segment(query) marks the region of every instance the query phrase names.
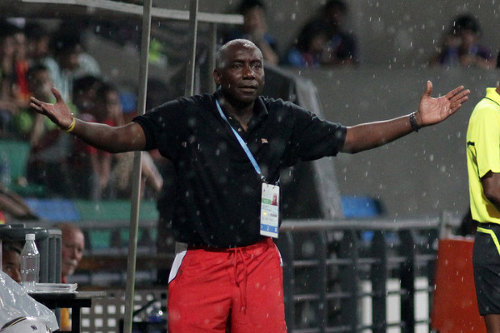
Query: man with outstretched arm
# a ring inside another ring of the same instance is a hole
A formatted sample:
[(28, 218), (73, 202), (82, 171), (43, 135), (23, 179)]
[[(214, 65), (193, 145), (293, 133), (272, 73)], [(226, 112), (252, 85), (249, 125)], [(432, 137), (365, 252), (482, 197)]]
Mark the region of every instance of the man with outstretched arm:
[(299, 161), (312, 160), (342, 152), (354, 153), (383, 145), (420, 128), (441, 122), (457, 111), (468, 98), (469, 91), (460, 86), (439, 98), (431, 98), (432, 84), (428, 81), (417, 112), (389, 120), (362, 124), (349, 127), (323, 120), (295, 104), (260, 96), (264, 85), (263, 53), (251, 42), (240, 39), (230, 41), (221, 47), (216, 56), (216, 68), (212, 74), (218, 88), (214, 94), (181, 98), (166, 103), (120, 127), (84, 122), (72, 116), (57, 90), (53, 90), (57, 102), (51, 105), (32, 98), (31, 105), (37, 112), (46, 115), (60, 127), (92, 145), (111, 152), (158, 149), (162, 155), (171, 160), (176, 170), (177, 194), (175, 200), (175, 215), (172, 229), (176, 240), (185, 244), (185, 248), (177, 253), (169, 278), (169, 332), (225, 332), (226, 325), (231, 324), (231, 332), (286, 332), (280, 257), (272, 239), (278, 235), (279, 221), (279, 175), (281, 170)]

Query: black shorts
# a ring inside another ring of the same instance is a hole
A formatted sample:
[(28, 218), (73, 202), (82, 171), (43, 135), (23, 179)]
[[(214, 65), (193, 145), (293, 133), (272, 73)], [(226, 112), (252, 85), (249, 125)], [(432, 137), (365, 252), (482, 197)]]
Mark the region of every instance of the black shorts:
[(479, 312), (482, 316), (490, 314), (500, 314), (500, 225), (491, 223), (480, 223), (475, 238), (473, 249), (473, 259), (474, 279)]

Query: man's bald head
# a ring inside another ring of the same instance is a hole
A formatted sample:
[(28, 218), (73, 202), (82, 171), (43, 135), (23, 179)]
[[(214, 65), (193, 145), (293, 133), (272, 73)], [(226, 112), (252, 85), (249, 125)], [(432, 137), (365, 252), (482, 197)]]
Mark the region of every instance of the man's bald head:
[(229, 52), (228, 51), (235, 48), (253, 50), (257, 50), (263, 60), (262, 53), (258, 47), (251, 41), (246, 39), (234, 39), (221, 46), (218, 51), (216, 55), (216, 69), (220, 69), (224, 68), (227, 64), (227, 60), (228, 60), (227, 56)]

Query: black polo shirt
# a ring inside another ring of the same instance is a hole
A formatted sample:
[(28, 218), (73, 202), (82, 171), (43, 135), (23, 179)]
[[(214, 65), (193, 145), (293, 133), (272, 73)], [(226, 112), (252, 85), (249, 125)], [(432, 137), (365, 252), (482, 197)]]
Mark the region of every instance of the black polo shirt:
[[(261, 180), (228, 124), (220, 115), (216, 107), (215, 94), (176, 99), (166, 103), (133, 120), (143, 127), (146, 138), (146, 150), (158, 148), (161, 155), (171, 160), (175, 166), (176, 185), (175, 210), (172, 227), (176, 240), (190, 244), (224, 248), (250, 245), (260, 240), (260, 218)], [(339, 124), (321, 120), (315, 115), (292, 103), (261, 97), (255, 103), (254, 115), (245, 133), (237, 121), (226, 114), (231, 124), (244, 139), (259, 165), (268, 183), (277, 183), (282, 168), (294, 165), (299, 160), (312, 160), (337, 154), (345, 142), (346, 128)]]

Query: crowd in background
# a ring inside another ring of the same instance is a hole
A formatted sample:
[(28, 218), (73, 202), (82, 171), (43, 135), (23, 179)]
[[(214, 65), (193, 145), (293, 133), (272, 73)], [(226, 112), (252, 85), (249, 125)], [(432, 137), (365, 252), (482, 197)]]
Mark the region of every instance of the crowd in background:
[(280, 64), (288, 66), (312, 68), (322, 66), (350, 66), (358, 64), (358, 55), (356, 39), (352, 34), (346, 31), (343, 24), (347, 13), (348, 7), (343, 1), (335, 0), (328, 1), (302, 28), (291, 47), (283, 55), (279, 55), (276, 38), (268, 31), (266, 20), (266, 10), (264, 2), (257, 0), (243, 0), (239, 7), (239, 13), (243, 16), (244, 22), (241, 28), (230, 30), (225, 37), (225, 41), (237, 38), (243, 38), (251, 40), (262, 50), (264, 58), (268, 63), (276, 65)]
[[(132, 119), (136, 114), (137, 103), (135, 95), (121, 89), (118, 84), (107, 81), (101, 71), (99, 62), (85, 50), (82, 39), (82, 33), (89, 30), (89, 26), (77, 20), (61, 20), (58, 26), (50, 30), (36, 20), (4, 19), (0, 24), (0, 139), (10, 139), (28, 142), (30, 146), (26, 177), (17, 181), (44, 185), (46, 196), (68, 198), (105, 199), (128, 198), (131, 192), (130, 177), (132, 169), (133, 153), (111, 155), (89, 146), (58, 129), (53, 123), (29, 109), (29, 97), (33, 96), (44, 101), (53, 101), (51, 87), (55, 86), (69, 104), (77, 117), (89, 121), (112, 125), (124, 124)], [(244, 25), (219, 32), (222, 43), (235, 38), (251, 39), (262, 51), (265, 61), (270, 64), (304, 68), (360, 66), (359, 47), (355, 36), (344, 24), (349, 9), (346, 2), (339, 0), (328, 0), (304, 25), (292, 43), (282, 55), (278, 50), (278, 41), (267, 28), (265, 3), (259, 0), (243, 0), (238, 9), (244, 18)], [(491, 48), (480, 43), (481, 31), (479, 22), (471, 15), (466, 14), (453, 18), (435, 55), (429, 61), (429, 66), (455, 66), (493, 68), (497, 66), (497, 56), (492, 54)], [(142, 169), (145, 181), (143, 196), (156, 199), (165, 178), (162, 171), (170, 167), (155, 151), (144, 154)], [(150, 108), (165, 101), (167, 86), (160, 80), (150, 80), (147, 107)], [(109, 31), (110, 36), (122, 41), (129, 39), (138, 44), (137, 29), (112, 26), (101, 22), (100, 31)], [(158, 40), (153, 39), (151, 61), (161, 56)]]
[[(47, 102), (55, 100), (50, 88), (56, 87), (78, 118), (110, 125), (120, 125), (131, 120), (136, 113), (136, 96), (120, 89), (115, 84), (104, 79), (98, 61), (84, 50), (81, 34), (85, 27), (73, 21), (63, 21), (52, 31), (47, 31), (43, 25), (35, 21), (4, 20), (0, 27), (0, 59), (1, 63), (0, 112), (0, 139), (29, 142), (30, 149), (25, 179), (12, 181), (40, 184), (46, 187), (46, 195), (67, 198), (105, 199), (128, 198), (131, 190), (130, 179), (132, 168), (133, 154), (119, 154), (115, 156), (95, 149), (67, 135), (46, 118), (33, 112), (29, 107), (30, 95)], [(148, 185), (146, 195), (153, 197), (162, 187), (162, 178), (157, 166), (156, 155), (144, 153), (143, 166), (144, 178)]]
[[(226, 32), (225, 41), (236, 38), (243, 38), (250, 39), (262, 49), (264, 58), (268, 63), (301, 68), (336, 67), (355, 66), (359, 64), (359, 49), (356, 37), (345, 25), (349, 9), (346, 1), (340, 0), (329, 0), (305, 23), (291, 44), (282, 55), (278, 53), (277, 39), (269, 32), (266, 23), (266, 11), (265, 2), (260, 0), (243, 0), (239, 8), (239, 12), (244, 18), (243, 27)], [(441, 44), (436, 48), (436, 54), (430, 59), (429, 64), (434, 65), (454, 67), (458, 66), (469, 67), (477, 67), (491, 69), (500, 66), (496, 56), (492, 52), (490, 47), (481, 44), (481, 29), (479, 21), (472, 14), (463, 14), (453, 17), (442, 38)]]

